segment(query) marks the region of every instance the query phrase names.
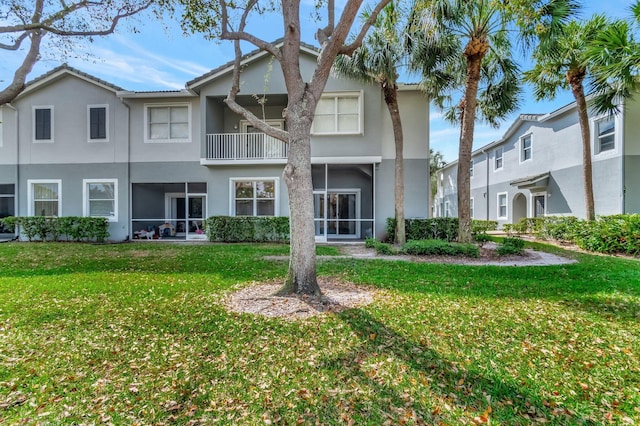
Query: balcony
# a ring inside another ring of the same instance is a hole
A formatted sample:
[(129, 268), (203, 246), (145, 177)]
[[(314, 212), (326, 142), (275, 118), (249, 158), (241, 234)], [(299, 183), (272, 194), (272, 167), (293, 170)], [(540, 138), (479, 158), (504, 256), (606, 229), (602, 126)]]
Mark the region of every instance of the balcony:
[(287, 159), (288, 148), (287, 144), (277, 139), (262, 133), (221, 133), (217, 134), (207, 134), (205, 144), (205, 157), (201, 159), (201, 164), (206, 165), (254, 164), (285, 164)]

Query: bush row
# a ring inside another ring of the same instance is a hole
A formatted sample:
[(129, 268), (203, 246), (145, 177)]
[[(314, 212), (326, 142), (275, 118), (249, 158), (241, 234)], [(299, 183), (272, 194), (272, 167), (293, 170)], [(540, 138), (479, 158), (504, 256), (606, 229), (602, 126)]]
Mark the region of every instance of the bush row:
[[(420, 240), (437, 239), (451, 242), (457, 238), (458, 228), (458, 218), (430, 218), (426, 219), (406, 219), (405, 223), (406, 235), (407, 241), (414, 240)], [(473, 234), (483, 234), (489, 231), (497, 230), (498, 221), (472, 220), (471, 229)], [(394, 241), (396, 221), (395, 218), (388, 218), (386, 224), (386, 230), (389, 241)]]
[(289, 217), (247, 217), (213, 216), (206, 219), (205, 224), (206, 233), (209, 240), (213, 242), (289, 242)]
[(479, 248), (474, 244), (468, 244), (449, 242), (431, 239), (432, 240), (413, 240), (406, 243), (403, 248), (403, 252), (412, 255), (443, 255), (456, 256), (479, 257)]
[(622, 215), (600, 216), (594, 221), (588, 221), (571, 216), (552, 216), (541, 218), (527, 218), (513, 225), (503, 225), (503, 230), (509, 234), (513, 233), (520, 234), (535, 234), (538, 238), (570, 242), (588, 251), (612, 254), (619, 253), (640, 256), (640, 214), (626, 214)]
[(43, 241), (93, 241), (102, 242), (109, 237), (108, 226), (108, 220), (105, 218), (69, 216), (59, 217), (30, 216), (28, 217), (8, 217), (1, 219), (2, 225), (8, 229), (17, 229), (20, 234), (25, 236), (30, 241), (38, 240)]

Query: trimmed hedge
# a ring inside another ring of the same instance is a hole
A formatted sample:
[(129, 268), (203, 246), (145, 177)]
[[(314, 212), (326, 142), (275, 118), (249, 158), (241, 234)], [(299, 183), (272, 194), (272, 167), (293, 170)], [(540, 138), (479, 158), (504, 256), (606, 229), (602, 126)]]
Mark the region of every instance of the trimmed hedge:
[[(451, 242), (457, 240), (458, 226), (458, 218), (452, 217), (447, 218), (408, 219), (405, 220), (406, 237), (407, 241), (414, 240), (439, 239)], [(472, 234), (480, 234), (496, 230), (498, 226), (498, 221), (472, 220), (471, 227)], [(387, 218), (386, 225), (386, 230), (389, 241), (394, 241), (396, 223), (395, 218)]]
[(391, 244), (389, 244), (377, 241), (375, 238), (367, 238), (365, 241), (365, 247), (369, 248), (373, 248), (377, 254), (386, 255), (394, 255), (398, 253)]
[(93, 241), (102, 242), (109, 237), (108, 226), (108, 220), (105, 218), (69, 216), (59, 217), (30, 216), (28, 217), (7, 217), (0, 220), (3, 226), (9, 229), (18, 229), (20, 234), (26, 236), (29, 241), (39, 240), (40, 241)]
[(409, 241), (404, 245), (403, 250), (404, 253), (412, 255), (443, 255), (456, 256), (479, 257), (479, 249), (476, 245), (450, 242), (434, 239), (427, 240), (417, 240)]
[(539, 237), (572, 242), (588, 251), (610, 254), (620, 253), (636, 256), (640, 255), (640, 214), (626, 214), (622, 215), (601, 216), (593, 221), (580, 220), (574, 217), (550, 217), (546, 218), (544, 225), (539, 234)]
[(258, 217), (240, 216), (236, 217), (228, 216), (212, 216), (205, 220), (205, 228), (208, 239), (213, 242), (288, 242), (290, 230), (288, 217)]
[(496, 253), (501, 256), (510, 255), (522, 255), (524, 249), (525, 241), (520, 238), (516, 237), (505, 237), (498, 245), (496, 249)]

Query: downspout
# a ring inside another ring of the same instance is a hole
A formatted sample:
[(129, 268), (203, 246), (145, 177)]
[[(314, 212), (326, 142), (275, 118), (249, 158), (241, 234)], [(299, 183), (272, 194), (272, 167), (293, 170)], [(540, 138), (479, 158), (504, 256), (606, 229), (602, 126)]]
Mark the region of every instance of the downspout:
[[(20, 216), (19, 205), (20, 207), (19, 199), (20, 169), (20, 162), (19, 164), (20, 157), (19, 153), (20, 151), (19, 134), (20, 136), (19, 125), (19, 110), (10, 103), (4, 104), (12, 109), (15, 113), (15, 121), (16, 143), (16, 160), (15, 177), (14, 200), (14, 210), (15, 216)], [(20, 236), (17, 225), (15, 231), (14, 229), (15, 236)]]
[(127, 159), (126, 157), (127, 165), (127, 183), (128, 193), (127, 202), (128, 212), (127, 231), (128, 239), (131, 240), (133, 236), (132, 231), (132, 195), (131, 172), (131, 122), (130, 117), (131, 113), (130, 106), (121, 95), (118, 97), (122, 104), (126, 107), (127, 111)]
[(489, 156), (489, 152), (484, 150), (485, 149), (481, 149), (481, 151), (486, 157), (486, 177), (485, 194), (486, 216), (486, 221), (490, 220), (489, 215), (489, 204), (490, 200), (489, 195), (489, 176), (490, 176), (489, 172), (490, 166)]
[(620, 194), (621, 203), (620, 210), (621, 214), (626, 214), (626, 184), (625, 161), (625, 130), (626, 132), (625, 123), (625, 107), (624, 100), (621, 104), (620, 122), (621, 126), (621, 130), (619, 138), (620, 142), (621, 174), (621, 183), (620, 187), (621, 195)]

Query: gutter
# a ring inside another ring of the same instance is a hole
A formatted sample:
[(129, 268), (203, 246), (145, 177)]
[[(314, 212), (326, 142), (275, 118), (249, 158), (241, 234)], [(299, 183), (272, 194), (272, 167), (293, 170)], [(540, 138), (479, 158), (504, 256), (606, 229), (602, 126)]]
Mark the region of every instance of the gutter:
[[(16, 143), (16, 162), (15, 177), (14, 200), (14, 213), (16, 216), (20, 216), (19, 206), (20, 206), (19, 200), (20, 170), (20, 148), (19, 137), (20, 133), (19, 126), (19, 110), (10, 103), (6, 103), (5, 105), (12, 109), (15, 113), (15, 121)], [(15, 235), (19, 237), (19, 233), (16, 226), (16, 228), (14, 231)]]
[(621, 171), (620, 200), (621, 204), (620, 209), (621, 214), (626, 214), (626, 181), (625, 158), (625, 105), (623, 100), (621, 103), (621, 108), (622, 110), (620, 116), (621, 128), (620, 145)]
[(479, 150), (485, 155), (486, 159), (486, 180), (485, 189), (486, 211), (486, 221), (490, 220), (489, 217), (489, 172), (490, 166), (489, 155), (489, 151), (485, 151), (486, 147)]
[(133, 237), (132, 230), (132, 196), (131, 173), (131, 122), (130, 118), (131, 114), (130, 106), (118, 92), (118, 97), (127, 110), (127, 187), (128, 191), (127, 204), (128, 209), (127, 234), (130, 241)]

